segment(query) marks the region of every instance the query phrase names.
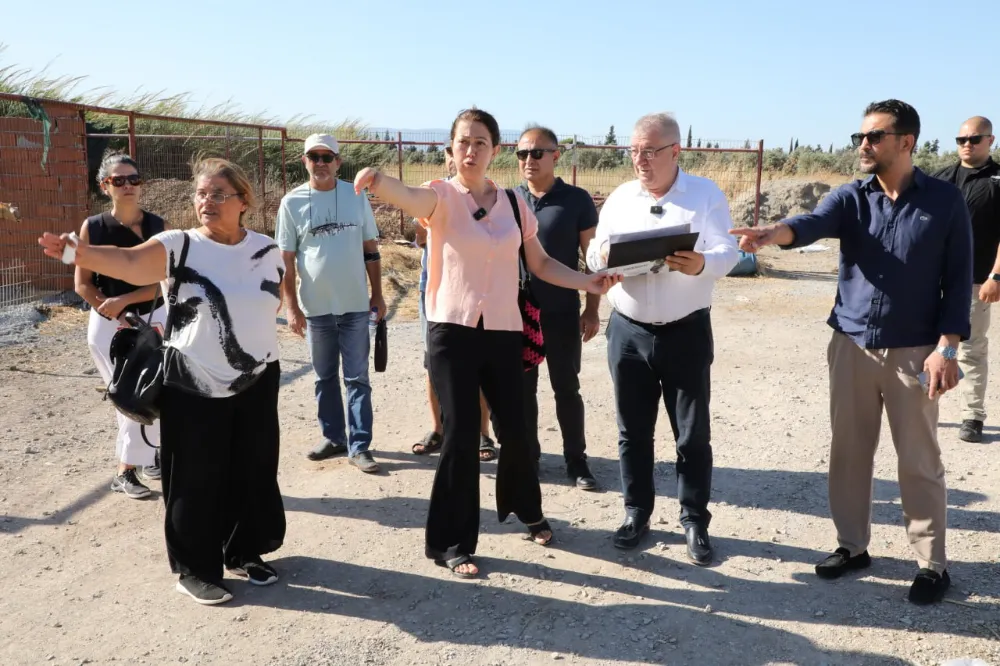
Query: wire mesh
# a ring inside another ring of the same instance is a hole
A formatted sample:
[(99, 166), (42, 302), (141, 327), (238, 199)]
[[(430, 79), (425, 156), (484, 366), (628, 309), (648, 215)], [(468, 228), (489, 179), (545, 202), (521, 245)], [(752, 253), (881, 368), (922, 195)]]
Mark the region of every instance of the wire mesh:
[(86, 198), (87, 161), (82, 143), (83, 121), (73, 106), (49, 105), (0, 99), (0, 307), (33, 302), (44, 296), (72, 288), (72, 269), (43, 255), (36, 241), (43, 231), (62, 233), (78, 229), (87, 213)]

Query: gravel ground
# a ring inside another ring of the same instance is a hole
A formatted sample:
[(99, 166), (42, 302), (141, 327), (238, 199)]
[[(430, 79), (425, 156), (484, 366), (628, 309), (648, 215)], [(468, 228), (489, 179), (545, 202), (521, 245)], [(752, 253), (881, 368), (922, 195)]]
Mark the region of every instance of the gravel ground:
[(726, 279), (718, 287), (713, 315), (717, 354), (713, 375), (713, 536), (718, 563), (705, 569), (687, 564), (674, 491), (673, 440), (664, 414), (658, 428), (657, 498), (654, 529), (640, 550), (623, 553), (611, 547), (609, 537), (621, 519), (615, 417), (603, 334), (585, 346), (582, 378), (591, 464), (605, 490), (594, 494), (578, 491), (565, 480), (551, 392), (544, 377), (540, 384), (543, 497), (557, 540), (547, 550), (523, 540), (519, 523), (498, 524), (493, 506), (495, 463), (482, 464), (481, 581), (461, 581), (422, 557), (422, 531), (436, 459), (409, 454), (428, 426), (417, 323), (394, 319), (390, 328), (390, 361), (387, 373), (373, 373), (376, 455), (384, 471), (367, 477), (341, 459), (312, 464), (304, 455), (317, 439), (311, 371), (304, 342), (283, 332), (282, 451), (280, 478), (288, 519), (287, 542), (272, 558), (282, 578), (268, 589), (231, 581), (235, 599), (222, 607), (202, 608), (174, 591), (162, 540), (163, 507), (156, 482), (151, 501), (130, 501), (107, 490), (114, 466), (114, 419), (86, 350), (84, 312), (58, 307), (31, 335), (0, 350), (0, 564), (6, 589), (0, 599), (0, 664), (261, 664), (279, 666), (361, 664), (827, 664), (930, 665), (965, 656), (1000, 663), (1000, 603), (997, 426), (987, 424), (987, 442), (975, 446), (957, 440), (957, 397), (943, 397), (941, 435), (950, 491), (949, 546), (953, 584), (946, 604), (917, 608), (904, 599), (915, 568), (903, 529), (894, 453), (886, 425), (876, 463), (871, 570), (833, 582), (816, 580), (811, 567), (836, 545), (825, 498), (829, 432), (825, 356), (829, 332), (825, 320), (834, 295), (834, 251), (813, 254), (765, 253), (769, 277)]

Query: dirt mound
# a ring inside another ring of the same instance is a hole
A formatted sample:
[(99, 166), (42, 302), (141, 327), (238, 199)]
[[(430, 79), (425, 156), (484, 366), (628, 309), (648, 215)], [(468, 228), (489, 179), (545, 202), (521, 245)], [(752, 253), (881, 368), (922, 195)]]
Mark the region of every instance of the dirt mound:
[[(811, 213), (819, 202), (830, 192), (831, 186), (824, 182), (797, 180), (777, 180), (761, 184), (761, 191), (759, 224), (766, 224), (779, 221), (791, 216), (806, 213)], [(751, 192), (735, 198), (731, 207), (734, 225), (746, 227), (753, 224), (755, 205), (754, 194)]]
[(164, 218), (171, 227), (178, 228), (186, 228), (197, 226), (192, 200), (192, 185), (190, 180), (168, 179), (152, 179), (144, 182), (141, 197), (141, 205), (145, 209)]

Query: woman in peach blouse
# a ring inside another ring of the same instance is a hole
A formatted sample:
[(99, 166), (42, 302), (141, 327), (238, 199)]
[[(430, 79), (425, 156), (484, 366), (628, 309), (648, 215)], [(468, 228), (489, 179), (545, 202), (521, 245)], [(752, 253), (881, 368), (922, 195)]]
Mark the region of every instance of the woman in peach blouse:
[(428, 230), (428, 280), (425, 305), (428, 324), (428, 357), (432, 382), (440, 398), (444, 427), (442, 451), (433, 484), (425, 535), (425, 555), (462, 577), (473, 577), (480, 571), (473, 559), (479, 534), (479, 392), (481, 388), (496, 418), (497, 436), (501, 444), (496, 481), (497, 516), (502, 523), (511, 512), (527, 526), (531, 538), (540, 545), (550, 544), (552, 533), (542, 511), (539, 478), (527, 447), (523, 409), (522, 320), (517, 300), (519, 283), (519, 252), (522, 242), (529, 270), (542, 280), (566, 288), (602, 294), (621, 278), (577, 272), (548, 256), (537, 238), (537, 220), (518, 194), (516, 200), (523, 225), (519, 231), (509, 196), (485, 175), (501, 148), (498, 122), (485, 111), (474, 109), (460, 112), (449, 133), (458, 174), (449, 181), (436, 180), (414, 188), (368, 167), (355, 178), (355, 190), (365, 189), (419, 220)]

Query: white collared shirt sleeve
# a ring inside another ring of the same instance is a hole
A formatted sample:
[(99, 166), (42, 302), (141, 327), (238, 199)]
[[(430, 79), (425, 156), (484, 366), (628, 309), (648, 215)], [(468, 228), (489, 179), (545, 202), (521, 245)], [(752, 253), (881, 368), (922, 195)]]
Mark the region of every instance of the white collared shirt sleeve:
[(704, 219), (704, 225), (701, 232), (705, 239), (705, 248), (702, 252), (705, 259), (705, 266), (700, 276), (716, 280), (727, 276), (739, 261), (739, 255), (736, 237), (729, 234), (733, 226), (728, 201), (720, 189), (712, 199)]

